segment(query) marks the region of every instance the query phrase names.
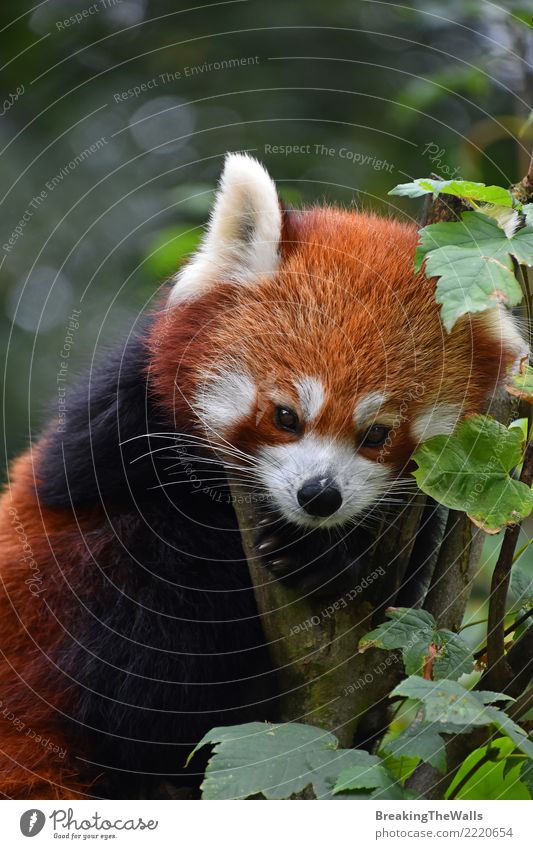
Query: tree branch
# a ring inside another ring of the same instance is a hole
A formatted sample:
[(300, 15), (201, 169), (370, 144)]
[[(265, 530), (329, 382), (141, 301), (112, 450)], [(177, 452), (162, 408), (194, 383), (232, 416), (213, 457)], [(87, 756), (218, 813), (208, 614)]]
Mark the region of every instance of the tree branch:
[[(509, 587), (514, 554), (520, 531), (521, 525), (517, 524), (507, 528), (492, 577), (489, 602), (487, 645), (487, 669), (485, 676), (486, 686), (496, 691), (504, 691), (513, 679), (513, 671), (505, 659), (505, 619), (508, 589)], [(526, 449), (520, 481), (530, 487), (533, 480), (533, 442), (529, 442)]]
[[(533, 615), (533, 609), (529, 609), (514, 621), (512, 625), (510, 625), (506, 628), (504, 632), (504, 636), (506, 637), (518, 628), (522, 624), (531, 616)], [(474, 659), (477, 660), (483, 658), (487, 651), (487, 646), (485, 645), (484, 647), (476, 651), (473, 655)]]
[[(513, 671), (505, 657), (505, 612), (514, 554), (520, 531), (521, 525), (517, 524), (506, 529), (499, 555), (492, 577), (489, 601), (487, 644), (487, 670), (484, 676), (487, 686), (497, 691), (504, 691), (514, 678)], [(533, 195), (533, 154), (527, 175), (510, 189), (512, 196), (522, 203), (530, 202)], [(528, 442), (526, 449), (520, 481), (531, 487), (533, 479), (533, 442)], [(515, 269), (515, 275), (522, 287), (528, 310), (528, 319), (530, 319), (530, 297), (529, 284), (526, 276), (522, 274), (522, 270), (518, 265)]]

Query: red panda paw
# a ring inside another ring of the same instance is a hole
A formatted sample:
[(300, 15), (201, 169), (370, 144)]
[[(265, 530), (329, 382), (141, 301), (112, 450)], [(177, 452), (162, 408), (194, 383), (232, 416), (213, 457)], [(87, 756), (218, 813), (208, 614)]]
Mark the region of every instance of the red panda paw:
[(259, 524), (255, 545), (255, 551), (263, 566), (277, 579), (293, 587), (304, 594), (310, 593), (317, 596), (327, 596), (344, 592), (357, 586), (363, 572), (363, 565), (361, 559), (354, 550), (353, 531), (350, 535), (349, 546), (346, 537), (337, 540), (326, 530), (303, 530), (282, 522), (274, 523), (270, 520)]

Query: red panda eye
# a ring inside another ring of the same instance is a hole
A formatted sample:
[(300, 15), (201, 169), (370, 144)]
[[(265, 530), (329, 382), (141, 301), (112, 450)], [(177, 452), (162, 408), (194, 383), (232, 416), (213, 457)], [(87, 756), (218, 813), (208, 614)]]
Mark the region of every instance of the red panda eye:
[(287, 407), (279, 406), (281, 407), (276, 407), (274, 418), (276, 426), (281, 429), (293, 432), (297, 432), (299, 428), (299, 420), (298, 415), (294, 411)]
[(385, 425), (375, 424), (369, 428), (363, 437), (361, 444), (367, 447), (379, 447), (384, 444), (390, 432), (391, 428)]

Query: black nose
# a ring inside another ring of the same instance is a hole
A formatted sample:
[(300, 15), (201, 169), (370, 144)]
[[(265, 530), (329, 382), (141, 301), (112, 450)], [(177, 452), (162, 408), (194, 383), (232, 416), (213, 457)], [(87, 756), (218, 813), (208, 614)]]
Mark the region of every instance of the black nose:
[(340, 492), (331, 479), (326, 477), (321, 479), (317, 477), (306, 481), (299, 490), (297, 494), (297, 498), (300, 505), (309, 515), (320, 517), (326, 517), (331, 515), (336, 512), (342, 503), (342, 497)]

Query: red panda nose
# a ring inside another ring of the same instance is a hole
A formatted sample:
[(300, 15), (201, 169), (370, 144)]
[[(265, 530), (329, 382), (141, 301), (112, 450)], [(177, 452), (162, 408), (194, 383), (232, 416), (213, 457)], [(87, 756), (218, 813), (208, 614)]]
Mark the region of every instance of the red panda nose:
[(331, 479), (326, 477), (321, 479), (317, 477), (306, 481), (299, 490), (297, 494), (297, 498), (300, 505), (309, 515), (320, 517), (326, 517), (331, 515), (337, 511), (342, 503), (342, 497), (340, 492)]

